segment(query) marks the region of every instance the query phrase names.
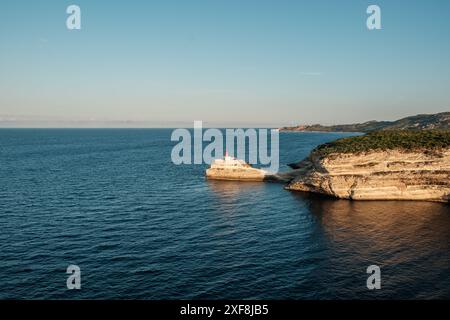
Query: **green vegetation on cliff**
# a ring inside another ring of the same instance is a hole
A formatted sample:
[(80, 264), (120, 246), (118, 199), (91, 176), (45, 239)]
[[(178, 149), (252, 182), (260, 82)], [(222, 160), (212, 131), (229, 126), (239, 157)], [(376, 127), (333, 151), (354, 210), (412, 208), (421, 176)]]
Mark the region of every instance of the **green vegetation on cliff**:
[(450, 147), (450, 130), (428, 130), (422, 131), (400, 130), (387, 130), (385, 131), (376, 131), (364, 135), (339, 139), (335, 141), (321, 145), (313, 150), (313, 154), (322, 156), (334, 153), (357, 153), (378, 150), (391, 150), (393, 149), (409, 151), (414, 150), (435, 150)]

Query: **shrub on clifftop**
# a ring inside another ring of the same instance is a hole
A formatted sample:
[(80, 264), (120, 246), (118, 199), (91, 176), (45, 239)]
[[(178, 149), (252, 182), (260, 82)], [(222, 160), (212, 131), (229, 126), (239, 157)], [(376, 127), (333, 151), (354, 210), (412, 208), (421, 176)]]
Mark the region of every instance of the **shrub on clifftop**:
[(389, 130), (385, 131), (377, 131), (369, 133), (365, 135), (339, 139), (335, 141), (321, 145), (312, 151), (314, 155), (324, 156), (333, 153), (358, 153), (376, 150), (403, 150), (407, 151), (418, 150), (435, 150), (450, 147), (450, 131), (436, 130), (417, 131), (401, 130)]

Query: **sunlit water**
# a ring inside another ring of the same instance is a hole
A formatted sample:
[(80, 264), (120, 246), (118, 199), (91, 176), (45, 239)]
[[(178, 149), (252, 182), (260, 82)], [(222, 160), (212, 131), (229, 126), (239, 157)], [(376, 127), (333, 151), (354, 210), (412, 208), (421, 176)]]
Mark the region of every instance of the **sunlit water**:
[[(450, 298), (450, 207), (444, 204), (421, 202), (353, 202), (285, 191), (281, 184), (208, 181), (204, 178), (205, 165), (174, 166), (171, 162), (170, 130), (0, 130), (0, 298), (187, 299), (255, 299)], [(280, 133), (280, 161), (283, 165), (302, 159), (315, 145), (344, 136), (339, 134)], [(374, 263), (382, 269), (382, 290), (371, 291), (366, 288), (366, 268)], [(81, 266), (82, 290), (66, 290), (66, 267), (71, 264)]]

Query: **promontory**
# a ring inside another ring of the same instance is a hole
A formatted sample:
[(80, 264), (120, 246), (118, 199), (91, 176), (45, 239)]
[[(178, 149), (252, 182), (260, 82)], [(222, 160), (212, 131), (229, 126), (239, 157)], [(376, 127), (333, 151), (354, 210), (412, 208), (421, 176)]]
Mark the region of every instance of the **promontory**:
[(445, 202), (450, 202), (450, 130), (422, 130), (418, 131), (404, 130), (387, 130), (385, 131), (375, 131), (364, 135), (340, 139), (333, 142), (321, 145), (314, 149), (308, 157), (301, 162), (290, 165), (294, 169), (291, 173), (292, 179), (285, 188), (292, 190), (319, 193), (339, 198), (357, 200), (421, 200)]

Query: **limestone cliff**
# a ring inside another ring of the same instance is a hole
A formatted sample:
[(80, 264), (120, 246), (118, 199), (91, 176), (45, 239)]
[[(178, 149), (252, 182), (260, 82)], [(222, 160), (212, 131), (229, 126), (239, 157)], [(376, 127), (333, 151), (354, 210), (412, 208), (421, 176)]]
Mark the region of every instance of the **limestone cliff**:
[(216, 168), (210, 168), (206, 170), (206, 176), (208, 179), (219, 180), (227, 180), (248, 181), (262, 181), (266, 179), (266, 175), (264, 171), (259, 169), (248, 167), (239, 167), (233, 168), (220, 167)]
[(286, 189), (319, 193), (341, 198), (359, 200), (422, 200), (450, 202), (450, 147), (433, 150), (423, 150), (407, 151), (399, 149), (389, 150), (376, 150), (352, 153), (331, 153), (327, 154), (313, 153), (306, 159), (296, 165), (297, 169), (292, 172), (293, 180), (287, 185)]

